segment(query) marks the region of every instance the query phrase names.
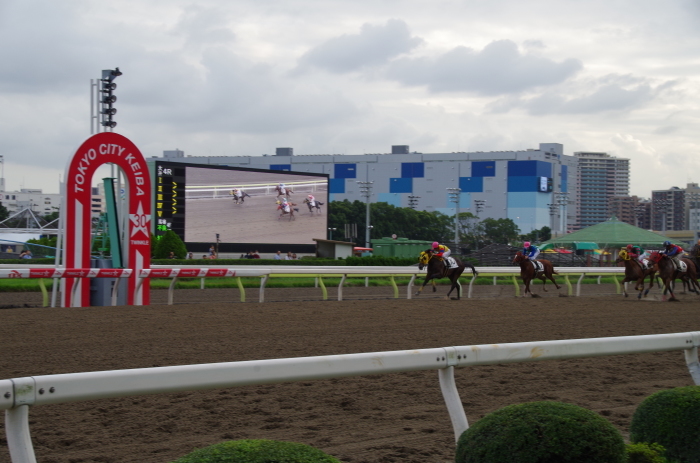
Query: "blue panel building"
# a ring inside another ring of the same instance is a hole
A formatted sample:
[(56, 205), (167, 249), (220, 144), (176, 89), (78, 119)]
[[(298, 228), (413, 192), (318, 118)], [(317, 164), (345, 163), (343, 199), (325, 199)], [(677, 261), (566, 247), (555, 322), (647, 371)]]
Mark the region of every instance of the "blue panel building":
[[(563, 154), (563, 145), (555, 143), (541, 143), (537, 149), (514, 151), (433, 153), (410, 152), (407, 147), (384, 154), (348, 155), (297, 155), (290, 149), (274, 156), (276, 162), (272, 164), (269, 156), (209, 157), (192, 156), (168, 159), (174, 161), (244, 167), (330, 174), (329, 200), (364, 200), (357, 182), (371, 182), (370, 202), (387, 202), (402, 207), (409, 207), (409, 196), (413, 196), (416, 209), (453, 215), (458, 211), (476, 213), (476, 201), (484, 201), (479, 218), (511, 218), (524, 234), (548, 225), (555, 234), (563, 233), (575, 224), (578, 195), (576, 180), (569, 175), (578, 172), (578, 158)], [(453, 202), (448, 193), (447, 188), (460, 188), (459, 203)], [(550, 205), (556, 203), (563, 193), (567, 193), (568, 203), (554, 210)]]

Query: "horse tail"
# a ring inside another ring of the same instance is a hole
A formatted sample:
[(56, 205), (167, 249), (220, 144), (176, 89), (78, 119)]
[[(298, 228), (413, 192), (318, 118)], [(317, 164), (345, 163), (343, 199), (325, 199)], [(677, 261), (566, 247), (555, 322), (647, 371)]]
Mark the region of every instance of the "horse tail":
[(473, 275), (474, 276), (478, 276), (479, 273), (478, 272), (474, 266), (470, 264), (468, 264), (467, 267), (471, 268)]

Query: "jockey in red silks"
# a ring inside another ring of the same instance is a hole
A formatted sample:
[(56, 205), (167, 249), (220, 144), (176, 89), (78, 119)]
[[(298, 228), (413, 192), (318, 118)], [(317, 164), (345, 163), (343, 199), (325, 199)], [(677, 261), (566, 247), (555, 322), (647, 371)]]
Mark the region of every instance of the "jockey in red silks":
[(432, 244), (433, 254), (443, 258), (449, 257), (451, 253), (451, 251), (447, 246), (443, 245), (441, 245), (437, 242), (433, 242)]
[(446, 262), (447, 268), (456, 268), (457, 264), (455, 260), (449, 257), (452, 251), (445, 245), (441, 245), (437, 242), (433, 242), (432, 247), (434, 255), (441, 257)]

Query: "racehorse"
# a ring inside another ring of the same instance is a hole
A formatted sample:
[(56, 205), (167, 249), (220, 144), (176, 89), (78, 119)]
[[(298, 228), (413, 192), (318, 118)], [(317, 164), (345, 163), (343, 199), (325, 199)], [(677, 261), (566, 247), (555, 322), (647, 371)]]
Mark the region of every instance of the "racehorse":
[(461, 295), (461, 286), (459, 279), (466, 267), (471, 269), (474, 276), (478, 276), (478, 273), (473, 265), (461, 261), (460, 259), (454, 258), (459, 267), (450, 269), (442, 257), (434, 254), (431, 248), (420, 253), (419, 262), (418, 266), (420, 270), (427, 266), (427, 273), (424, 281), (422, 285), (415, 294), (418, 297), (426, 284), (431, 280), (433, 285), (433, 292), (436, 292), (436, 285), (434, 279), (449, 278), (452, 284), (446, 296), (448, 299), (453, 289), (458, 288), (457, 297), (452, 300), (459, 300)]
[(283, 203), (279, 201), (275, 203), (278, 204), (277, 209), (281, 211), (280, 216), (279, 214), (278, 220), (282, 218), (283, 216), (289, 214), (289, 220), (295, 220), (294, 212), (299, 212), (299, 209), (294, 207), (298, 205), (295, 203), (287, 203), (288, 211), (286, 211)]
[(315, 208), (318, 213), (321, 213), (321, 205), (325, 204), (317, 200), (314, 200), (314, 206), (311, 205), (311, 201), (307, 198), (304, 198), (303, 203), (308, 205), (306, 206), (308, 206), (310, 212), (313, 213)]
[(243, 204), (244, 202), (245, 197), (249, 197), (251, 196), (244, 191), (242, 190), (233, 189), (235, 190), (231, 190), (230, 195), (232, 195), (233, 201), (237, 204)]
[(553, 275), (559, 273), (554, 270), (552, 263), (548, 260), (544, 259), (536, 259), (542, 265), (543, 271), (536, 270), (533, 264), (527, 256), (523, 255), (521, 251), (518, 251), (513, 260), (513, 264), (519, 264), (521, 269), (521, 277), (525, 285), (525, 289), (523, 297), (528, 293), (533, 297), (540, 297), (532, 293), (530, 289), (530, 282), (535, 278), (540, 278), (543, 282), (543, 289), (546, 293), (546, 279), (550, 279), (557, 289), (561, 288), (554, 279)]
[[(653, 264), (649, 269), (643, 269), (641, 263), (634, 259), (632, 259), (626, 249), (623, 249), (619, 252), (617, 262), (623, 262), (625, 266), (625, 277), (623, 281), (623, 292), (625, 297), (628, 297), (627, 288), (627, 283), (631, 281), (636, 281), (635, 290), (639, 291), (638, 295), (638, 299), (642, 298), (642, 292), (645, 298), (649, 291), (654, 285), (656, 270)], [(648, 275), (650, 278), (650, 283), (649, 288), (644, 291), (644, 280)]]
[(659, 275), (664, 284), (664, 289), (662, 299), (665, 302), (667, 291), (671, 296), (668, 301), (677, 301), (673, 292), (673, 288), (675, 279), (679, 278), (688, 284), (688, 290), (700, 295), (700, 284), (697, 280), (697, 270), (694, 263), (690, 259), (684, 258), (680, 259), (686, 266), (686, 272), (680, 272), (670, 257), (657, 251), (653, 251), (648, 259), (657, 266)]
[(278, 198), (281, 196), (288, 197), (286, 198), (291, 198), (290, 194), (294, 192), (288, 187), (286, 187), (278, 185), (278, 186), (274, 187), (277, 192), (276, 198)]

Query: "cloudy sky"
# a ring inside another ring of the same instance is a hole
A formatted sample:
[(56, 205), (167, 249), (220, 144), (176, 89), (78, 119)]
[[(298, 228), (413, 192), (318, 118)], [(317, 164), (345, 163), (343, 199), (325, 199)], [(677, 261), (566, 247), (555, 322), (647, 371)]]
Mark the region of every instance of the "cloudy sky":
[(103, 1), (0, 0), (0, 149), (7, 189), (36, 188), (55, 194), (69, 158), (90, 134), (90, 79), (100, 78), (101, 70), (119, 67), (116, 131), (135, 141), (145, 156), (160, 156), (163, 150), (180, 149), (191, 155), (272, 155), (276, 147), (293, 147), (296, 154), (355, 154), (389, 152), (392, 144), (406, 144), (419, 153), (535, 149), (541, 142), (562, 143), (568, 156), (577, 151), (598, 151), (632, 160), (631, 194), (649, 197), (651, 191), (700, 181), (700, 1), (616, 0), (432, 0), (327, 1), (313, 0), (149, 0)]

